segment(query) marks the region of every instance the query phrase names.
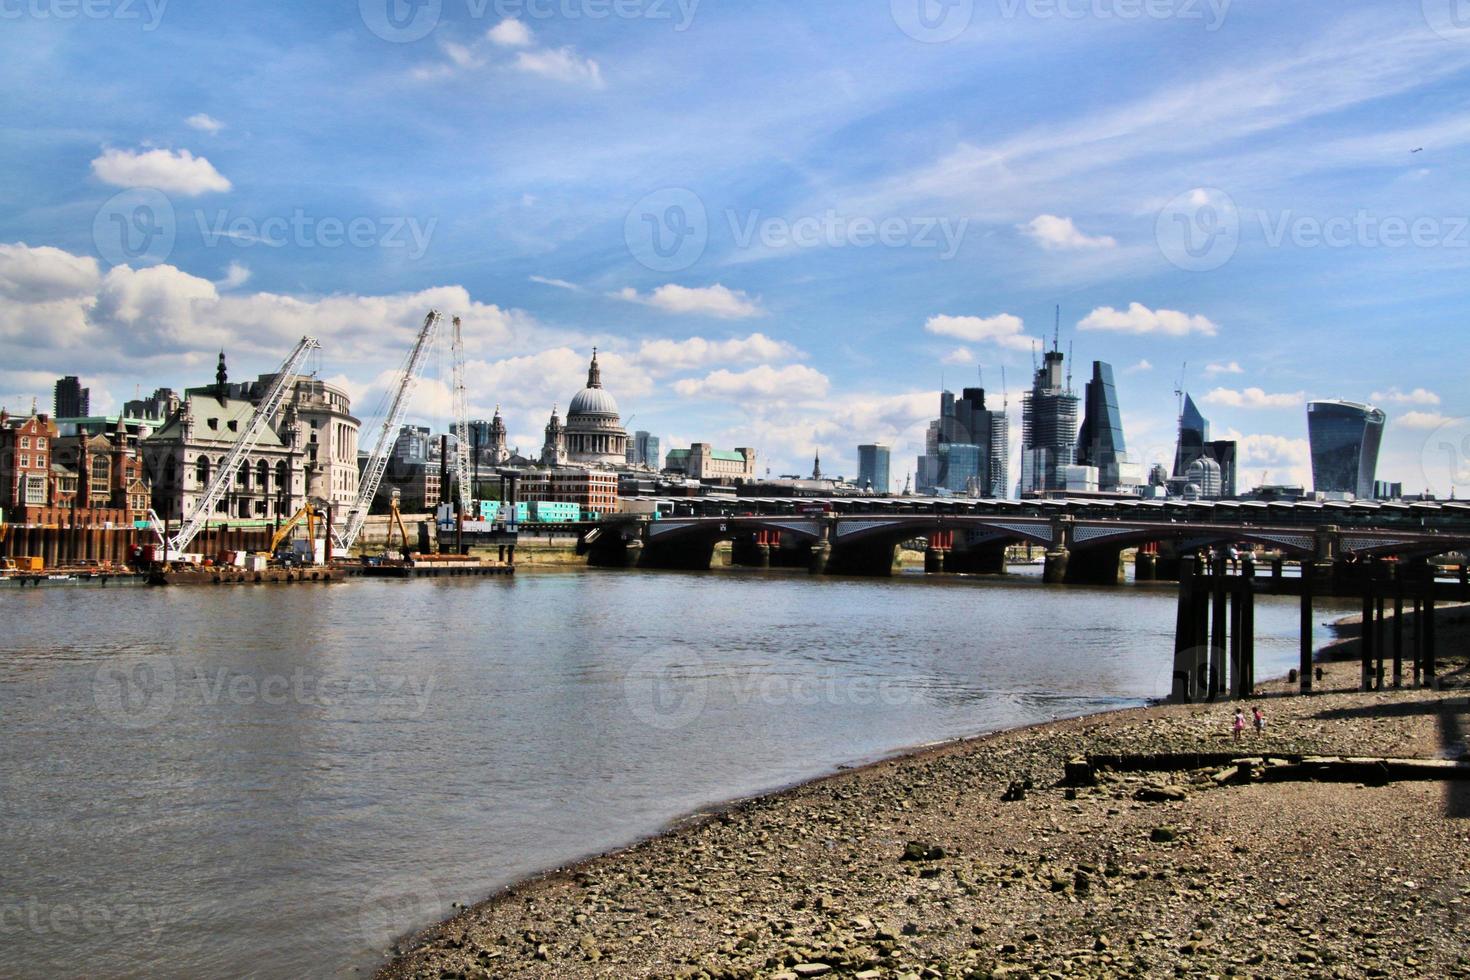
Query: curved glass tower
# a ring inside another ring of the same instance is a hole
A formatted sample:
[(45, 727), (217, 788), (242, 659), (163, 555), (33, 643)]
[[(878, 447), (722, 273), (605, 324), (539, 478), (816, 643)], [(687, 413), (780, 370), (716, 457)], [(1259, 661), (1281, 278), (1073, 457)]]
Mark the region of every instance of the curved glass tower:
[(1376, 468), (1386, 416), (1382, 410), (1366, 404), (1337, 400), (1322, 400), (1308, 403), (1308, 428), (1315, 491), (1326, 493), (1350, 493), (1361, 499), (1372, 499)]

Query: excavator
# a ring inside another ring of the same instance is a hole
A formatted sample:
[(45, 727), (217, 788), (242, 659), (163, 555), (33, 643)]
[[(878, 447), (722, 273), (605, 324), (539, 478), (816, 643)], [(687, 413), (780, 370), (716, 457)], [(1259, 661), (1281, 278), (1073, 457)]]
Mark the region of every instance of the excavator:
[[(401, 517), (400, 504), (400, 492), (395, 489), (391, 495), (389, 515), (390, 519), (384, 557), (386, 559), (395, 560), (399, 559), (408, 560), (410, 551), (409, 541), (406, 529)], [(395, 528), (401, 542), (401, 547), (398, 554), (394, 554), (393, 545)]]
[(307, 563), (314, 563), (314, 544), (317, 539), (316, 527), (319, 515), (313, 503), (307, 502), (285, 523), (279, 529), (272, 538), (268, 553), (270, 557), (275, 558), (282, 544), (288, 540), (299, 525), (305, 520), (307, 532), (307, 541), (312, 542), (313, 550), (308, 552)]

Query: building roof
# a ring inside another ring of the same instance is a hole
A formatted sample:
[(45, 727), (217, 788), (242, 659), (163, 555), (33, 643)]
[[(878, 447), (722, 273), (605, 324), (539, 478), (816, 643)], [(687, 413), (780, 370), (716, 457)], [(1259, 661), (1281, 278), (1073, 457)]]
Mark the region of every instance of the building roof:
[[(246, 431), (255, 413), (255, 406), (249, 401), (227, 398), (223, 402), (212, 395), (192, 392), (185, 400), (183, 408), (149, 438), (161, 441), (182, 439), (182, 418), (186, 412), (193, 418), (192, 441), (232, 444)], [(268, 447), (280, 447), (284, 445), (275, 431), (267, 424), (261, 434), (258, 445)]]

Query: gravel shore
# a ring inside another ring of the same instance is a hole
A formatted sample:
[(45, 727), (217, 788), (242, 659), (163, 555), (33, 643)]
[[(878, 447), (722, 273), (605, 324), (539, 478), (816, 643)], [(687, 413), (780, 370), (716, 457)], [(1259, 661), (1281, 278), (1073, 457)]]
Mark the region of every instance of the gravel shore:
[(382, 978), (515, 977), (901, 978), (1102, 975), (1470, 976), (1465, 914), (1470, 911), (1470, 781), (1277, 782), (1233, 777), (1216, 759), (1171, 771), (1098, 771), (1094, 785), (1063, 785), (1065, 765), (1085, 754), (1460, 758), (1470, 729), (1465, 625), (1441, 628), (1443, 686), (1357, 693), (1358, 666), (1326, 661), (1319, 695), (1291, 697), (1284, 681), (1260, 686), (1267, 730), (1231, 738), (1234, 704), (1161, 705), (1038, 726), (932, 748), (692, 818), (662, 836), (516, 886), (403, 944)]

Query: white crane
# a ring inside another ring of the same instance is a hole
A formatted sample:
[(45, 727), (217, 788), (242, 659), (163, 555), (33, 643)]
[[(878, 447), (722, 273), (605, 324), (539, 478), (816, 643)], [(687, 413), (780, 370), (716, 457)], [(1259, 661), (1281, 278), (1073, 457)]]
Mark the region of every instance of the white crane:
[(181, 554), (212, 517), (219, 502), (233, 482), (242, 459), (255, 449), (270, 422), (279, 410), (288, 392), (294, 384), (296, 374), (309, 352), (321, 346), (314, 338), (303, 337), (282, 365), (244, 431), (235, 442), (216, 471), (206, 490), (176, 535), (165, 542), (165, 554)]
[(341, 549), (350, 549), (363, 527), (387, 466), (389, 454), (408, 408), (424, 362), (432, 345), (441, 317), (439, 310), (430, 310), (409, 354), (403, 375), (379, 430), (377, 441), (362, 471), (357, 498), (346, 518), (339, 542)]
[(470, 480), (468, 401), (465, 379), (465, 352), (461, 330), (461, 319), (457, 316), (452, 319), (453, 328), (452, 349), (454, 390), (453, 395), (454, 420), (456, 441), (455, 468), (458, 485), (458, 510), (461, 515), (468, 515), (473, 495)]

